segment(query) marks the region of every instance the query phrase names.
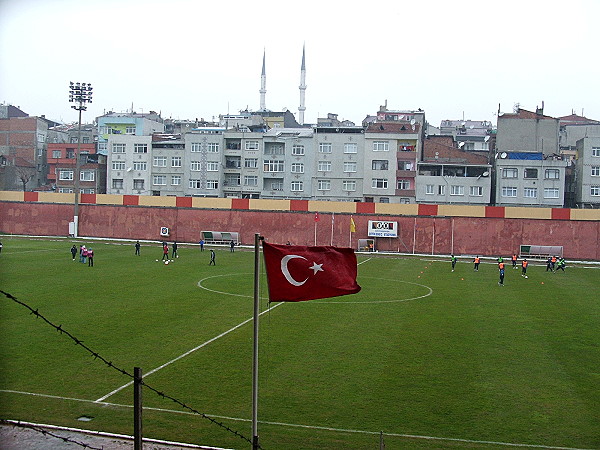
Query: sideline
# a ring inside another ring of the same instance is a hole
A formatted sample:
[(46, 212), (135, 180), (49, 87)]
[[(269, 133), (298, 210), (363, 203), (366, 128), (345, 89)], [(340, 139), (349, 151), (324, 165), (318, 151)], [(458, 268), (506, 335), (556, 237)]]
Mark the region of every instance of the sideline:
[[(434, 436), (405, 434), (401, 433), (383, 432), (384, 436), (434, 441), (460, 442), (461, 443), (527, 448), (535, 448), (553, 450), (591, 450), (593, 449), (583, 448), (560, 446), (551, 446), (540, 444), (526, 444), (496, 441), (480, 440)], [(381, 431), (372, 431), (352, 429), (348, 429), (311, 425), (295, 424), (263, 420), (259, 420), (259, 423), (266, 425), (327, 431), (339, 433), (360, 434), (372, 435), (377, 436), (381, 435)], [(51, 395), (10, 390), (0, 390), (0, 392), (34, 396), (62, 400), (66, 400), (87, 403), (98, 404), (99, 402), (91, 400), (63, 397)], [(173, 414), (191, 415), (196, 417), (196, 414), (188, 411), (182, 411), (150, 407), (144, 407), (144, 409)], [(207, 414), (214, 418), (243, 422), (250, 422), (252, 419), (247, 419), (225, 416)], [(104, 406), (111, 406), (132, 409), (133, 405), (128, 405), (106, 402), (100, 402)], [(93, 431), (81, 431), (91, 433), (98, 433)], [(43, 427), (47, 425), (39, 425)]]

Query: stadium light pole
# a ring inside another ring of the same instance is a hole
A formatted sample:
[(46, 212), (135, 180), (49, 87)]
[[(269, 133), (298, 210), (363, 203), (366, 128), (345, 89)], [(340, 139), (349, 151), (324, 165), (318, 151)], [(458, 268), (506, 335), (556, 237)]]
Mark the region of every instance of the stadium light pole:
[(78, 237), (79, 202), (80, 178), (80, 158), (81, 136), (81, 130), (82, 112), (87, 109), (86, 103), (92, 103), (92, 91), (93, 89), (90, 83), (70, 82), (69, 95), (69, 102), (76, 104), (71, 106), (73, 109), (78, 110), (79, 115), (78, 122), (78, 133), (76, 159), (74, 178), (74, 204), (73, 237)]

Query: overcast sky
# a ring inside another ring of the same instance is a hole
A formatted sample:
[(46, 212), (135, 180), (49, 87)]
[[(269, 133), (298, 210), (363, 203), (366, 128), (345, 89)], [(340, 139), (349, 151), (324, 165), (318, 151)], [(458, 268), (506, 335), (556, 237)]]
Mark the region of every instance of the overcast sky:
[(53, 120), (70, 123), (78, 118), (68, 102), (68, 81), (90, 82), (94, 89), (94, 99), (83, 119), (86, 123), (107, 111), (125, 112), (133, 107), (136, 112), (158, 111), (166, 118), (210, 120), (220, 114), (259, 109), (262, 56), (266, 50), (266, 107), (273, 111), (289, 110), (298, 115), (302, 46), (306, 45), (306, 123), (313, 123), (330, 112), (359, 124), (367, 115), (374, 115), (385, 100), (391, 110), (425, 109), (427, 121), (436, 126), (444, 119), (490, 120), (495, 124), (499, 103), (501, 112), (511, 112), (515, 103), (530, 111), (545, 102), (545, 114), (557, 117), (575, 112), (600, 121), (600, 58), (598, 24), (600, 5), (599, 0), (505, 0), (501, 2), (421, 0), (339, 1), (199, 1), (187, 0), (0, 0), (0, 101), (18, 106), (30, 115), (44, 115)]

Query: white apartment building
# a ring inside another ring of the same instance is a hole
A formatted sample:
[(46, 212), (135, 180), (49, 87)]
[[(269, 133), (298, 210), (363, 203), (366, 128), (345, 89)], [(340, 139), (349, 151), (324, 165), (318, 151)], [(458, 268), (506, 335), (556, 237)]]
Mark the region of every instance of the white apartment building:
[(583, 208), (600, 208), (600, 137), (587, 137), (577, 141), (576, 146), (577, 157), (576, 160), (576, 193), (575, 197), (577, 206)]
[(133, 195), (151, 195), (152, 151), (152, 136), (140, 136), (121, 134), (111, 134), (108, 138), (106, 149), (107, 155), (107, 194)]

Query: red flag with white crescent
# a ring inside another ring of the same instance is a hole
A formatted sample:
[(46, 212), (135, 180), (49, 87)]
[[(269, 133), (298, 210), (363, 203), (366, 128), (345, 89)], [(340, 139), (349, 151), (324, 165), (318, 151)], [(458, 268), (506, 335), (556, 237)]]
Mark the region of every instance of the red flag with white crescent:
[(270, 301), (301, 301), (332, 297), (357, 293), (362, 289), (356, 282), (357, 272), (357, 260), (353, 249), (328, 246), (295, 246), (271, 244), (262, 242), (269, 290)]

